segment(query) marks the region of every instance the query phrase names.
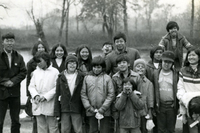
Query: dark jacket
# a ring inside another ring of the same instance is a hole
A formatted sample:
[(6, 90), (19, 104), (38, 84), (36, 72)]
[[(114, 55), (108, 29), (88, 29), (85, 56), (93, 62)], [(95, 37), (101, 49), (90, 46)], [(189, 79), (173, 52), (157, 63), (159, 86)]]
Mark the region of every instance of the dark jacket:
[[(157, 70), (154, 70), (154, 84), (155, 94), (156, 102), (156, 106), (155, 108), (158, 113), (160, 110), (160, 101), (161, 103), (160, 98), (160, 94), (159, 87), (160, 89), (159, 85), (158, 80), (159, 82), (159, 76), (161, 69)], [(178, 111), (179, 104), (176, 96), (177, 92), (178, 74), (177, 76), (178, 73), (174, 70), (172, 70), (173, 72), (173, 81), (172, 79), (173, 83), (173, 89), (174, 105), (174, 111)]]
[(55, 59), (53, 59), (51, 60), (52, 64), (52, 67), (56, 68), (56, 70), (57, 68), (60, 73), (66, 69), (64, 68), (66, 68), (64, 59), (63, 58), (62, 62), (60, 66), (58, 66)]
[(80, 93), (82, 88), (83, 83), (84, 75), (82, 72), (78, 71), (78, 74), (75, 82), (75, 86), (73, 95), (71, 95), (69, 88), (68, 83), (63, 70), (63, 72), (59, 74), (56, 85), (55, 106), (54, 104), (54, 115), (56, 116), (60, 116), (61, 114), (59, 113), (78, 113), (82, 114), (83, 108), (82, 102), (81, 101), (81, 97)]
[[(157, 69), (154, 65), (151, 59), (146, 65), (146, 76), (153, 84), (154, 82), (154, 70), (156, 70)], [(161, 68), (161, 64), (160, 64), (158, 69), (160, 69)]]
[(174, 52), (175, 56), (175, 62), (174, 60), (175, 64), (174, 65), (176, 69), (176, 71), (180, 71), (181, 66), (182, 68), (183, 58), (183, 47), (185, 47), (187, 49), (191, 48), (192, 46), (187, 40), (184, 35), (183, 37), (179, 32), (178, 35), (176, 39), (176, 48), (173, 48), (172, 44), (172, 40), (170, 34), (165, 35), (160, 42), (159, 45), (160, 46), (164, 47), (165, 50), (169, 50)]
[(119, 112), (119, 124), (120, 128), (135, 128), (140, 127), (140, 115), (139, 110), (142, 110), (144, 107), (144, 103), (141, 98), (132, 92), (129, 97), (125, 94), (122, 92), (117, 96), (116, 100), (115, 107)]
[(0, 99), (6, 99), (8, 97), (19, 97), (20, 95), (20, 84), (23, 79), (25, 79), (27, 71), (25, 65), (25, 63), (22, 56), (16, 51), (13, 50), (11, 56), (12, 57), (11, 64), (11, 68), (9, 68), (9, 63), (7, 54), (3, 51), (0, 52), (0, 83), (7, 80), (11, 80), (14, 84), (14, 86), (10, 87), (6, 87), (2, 85), (0, 85)]
[(31, 77), (32, 72), (36, 69), (37, 64), (33, 59), (32, 57), (32, 59), (28, 61), (27, 66), (27, 73), (26, 84), (26, 88), (27, 96), (30, 96), (30, 92), (28, 91), (28, 87), (30, 83), (31, 78), (32, 76)]

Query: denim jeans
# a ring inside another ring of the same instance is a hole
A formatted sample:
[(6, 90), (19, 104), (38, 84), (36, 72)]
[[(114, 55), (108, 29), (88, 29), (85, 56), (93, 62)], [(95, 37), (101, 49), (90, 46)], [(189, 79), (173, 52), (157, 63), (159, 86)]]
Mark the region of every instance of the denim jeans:
[(75, 113), (62, 113), (61, 116), (61, 133), (71, 133), (71, 126), (73, 126), (74, 132), (77, 133), (82, 133), (82, 118), (81, 114)]
[(139, 127), (135, 128), (120, 128), (120, 133), (141, 133), (141, 132)]
[(8, 105), (10, 110), (11, 124), (11, 133), (20, 133), (20, 126), (21, 126), (19, 121), (20, 105), (20, 97), (10, 97), (4, 100), (0, 100), (0, 133), (4, 132), (3, 131), (3, 126), (5, 117), (8, 107)]
[[(90, 116), (89, 118), (88, 116), (89, 124), (89, 133), (98, 133), (99, 130), (101, 132), (99, 133), (110, 133), (110, 121), (111, 117), (109, 116), (106, 117), (105, 115), (104, 118), (100, 120), (98, 125), (98, 121), (95, 117), (96, 116)], [(100, 127), (98, 126), (100, 123)], [(98, 130), (98, 127), (100, 128)]]
[(158, 113), (157, 114), (157, 123), (158, 133), (175, 133), (176, 115), (177, 116), (173, 107), (165, 107), (161, 106), (160, 108), (160, 112)]
[(36, 116), (37, 123), (38, 133), (59, 133), (58, 124), (58, 123), (57, 119), (53, 116), (52, 116), (38, 115), (40, 116)]

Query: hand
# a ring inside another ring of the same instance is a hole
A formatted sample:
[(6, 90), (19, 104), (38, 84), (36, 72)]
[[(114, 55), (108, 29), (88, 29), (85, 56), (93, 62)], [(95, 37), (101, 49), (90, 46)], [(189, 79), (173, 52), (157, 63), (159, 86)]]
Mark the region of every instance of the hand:
[(46, 101), (46, 98), (43, 96), (42, 96), (39, 101), (42, 102)]
[(136, 90), (132, 91), (134, 92), (134, 94), (138, 95), (142, 95), (140, 94), (142, 93)]
[(34, 101), (37, 105), (40, 101), (40, 96), (38, 94), (36, 97), (35, 95)]
[(56, 117), (57, 121), (61, 120), (60, 119), (60, 117)]
[(10, 80), (6, 81), (2, 84), (6, 87), (11, 87), (15, 84)]
[(125, 87), (124, 86), (123, 91), (125, 94), (130, 94), (132, 91), (132, 87)]

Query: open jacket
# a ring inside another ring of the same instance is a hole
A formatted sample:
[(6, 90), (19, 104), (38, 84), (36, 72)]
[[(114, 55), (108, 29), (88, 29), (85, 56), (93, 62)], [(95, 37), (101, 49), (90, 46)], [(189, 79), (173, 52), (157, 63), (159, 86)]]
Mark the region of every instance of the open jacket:
[(170, 35), (169, 33), (163, 37), (159, 43), (159, 47), (160, 46), (164, 47), (165, 50), (173, 51), (175, 55), (175, 58), (174, 65), (176, 69), (176, 71), (179, 71), (181, 69), (183, 61), (183, 47), (185, 47), (187, 49), (191, 48), (192, 46), (187, 40), (185, 37), (186, 36), (184, 36), (179, 33), (178, 34), (176, 40), (176, 48), (174, 49), (172, 45), (172, 40)]
[(96, 114), (93, 112), (91, 112), (91, 110), (98, 109), (99, 113), (103, 114), (105, 116), (110, 116), (111, 114), (111, 108), (110, 106), (113, 100), (114, 100), (115, 94), (113, 85), (112, 80), (109, 75), (105, 74), (106, 73), (102, 73), (98, 75), (97, 76), (93, 74), (88, 74), (90, 75), (85, 76), (82, 89), (81, 92), (81, 98), (84, 106), (86, 110), (86, 116), (93, 116)]
[[(159, 70), (154, 70), (154, 83), (155, 95), (156, 101), (155, 101), (156, 103), (155, 108), (158, 113), (160, 110), (160, 101), (161, 103), (160, 98), (160, 92), (159, 88), (160, 88), (159, 84), (158, 80), (159, 82), (159, 76), (161, 69)], [(178, 111), (179, 104), (178, 103), (176, 95), (177, 93), (177, 84), (178, 76), (176, 70), (172, 70), (173, 72), (173, 81), (172, 79), (173, 83), (173, 91), (174, 107), (174, 111)]]
[(77, 77), (75, 82), (75, 86), (74, 90), (73, 95), (71, 95), (68, 83), (64, 73), (66, 71), (63, 71), (58, 77), (56, 87), (55, 103), (54, 114), (56, 116), (60, 116), (61, 114), (59, 113), (77, 113), (82, 114), (83, 112), (83, 107), (80, 94), (82, 87), (83, 83), (84, 75), (82, 72), (78, 71)]
[[(25, 79), (27, 71), (25, 66), (25, 62), (24, 62), (23, 58), (17, 51), (13, 50), (11, 56), (11, 68), (9, 67), (9, 63), (7, 54), (3, 51), (0, 52), (0, 95), (0, 99), (5, 99), (9, 97), (20, 97), (20, 84), (23, 79)], [(6, 87), (2, 85), (1, 84), (3, 82), (8, 80), (10, 80), (15, 84), (11, 87)]]

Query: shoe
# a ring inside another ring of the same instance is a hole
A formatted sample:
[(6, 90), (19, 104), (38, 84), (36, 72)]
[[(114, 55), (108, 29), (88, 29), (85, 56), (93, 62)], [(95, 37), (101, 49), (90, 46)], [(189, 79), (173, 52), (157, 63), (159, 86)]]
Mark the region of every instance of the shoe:
[(28, 116), (24, 110), (19, 116), (21, 119), (28, 117)]

